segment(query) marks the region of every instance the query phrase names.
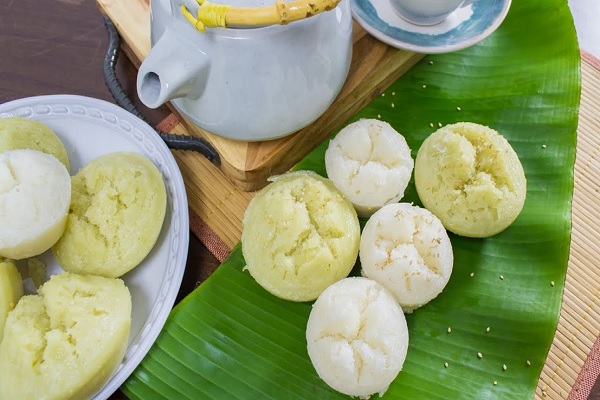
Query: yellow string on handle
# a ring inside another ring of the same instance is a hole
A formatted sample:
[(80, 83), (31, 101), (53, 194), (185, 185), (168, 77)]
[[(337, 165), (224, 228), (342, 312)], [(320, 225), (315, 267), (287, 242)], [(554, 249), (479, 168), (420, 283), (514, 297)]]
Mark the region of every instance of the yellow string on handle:
[(186, 6), (181, 4), (180, 9), (183, 15), (194, 27), (196, 29), (201, 32), (205, 32), (205, 26), (200, 20), (195, 18), (189, 11)]
[(198, 11), (198, 20), (202, 21), (206, 27), (226, 27), (226, 16), (227, 12), (231, 6), (228, 5), (211, 3), (205, 0)]
[(210, 3), (206, 0), (196, 0), (199, 5), (196, 19), (183, 4), (181, 7), (181, 11), (186, 19), (199, 31), (205, 32), (206, 27), (225, 27), (229, 25), (250, 27), (279, 24), (283, 25), (290, 22), (310, 17), (317, 14), (334, 9), (341, 0), (293, 0), (289, 2), (282, 0), (276, 0), (274, 5), (259, 7), (235, 7), (227, 5)]
[(231, 6), (227, 5), (211, 3), (205, 0), (197, 0), (200, 6), (197, 14), (197, 18), (189, 11), (185, 5), (181, 5), (180, 8), (183, 15), (195, 28), (201, 32), (205, 32), (206, 27), (226, 27), (226, 15), (228, 10)]

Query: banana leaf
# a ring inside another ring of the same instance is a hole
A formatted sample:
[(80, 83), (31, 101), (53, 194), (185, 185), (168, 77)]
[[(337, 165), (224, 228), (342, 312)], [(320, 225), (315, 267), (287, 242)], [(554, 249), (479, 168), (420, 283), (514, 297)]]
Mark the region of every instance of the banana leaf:
[[(514, 147), (522, 162), (528, 181), (527, 199), (522, 213), (508, 229), (492, 238), (472, 239), (451, 235), (455, 258), (454, 270), (448, 286), (438, 298), (407, 316), (410, 344), (404, 368), (382, 398), (395, 399), (532, 399), (557, 326), (569, 255), (573, 177), (580, 89), (580, 57), (573, 22), (566, 0), (513, 0), (510, 12), (498, 30), (477, 45), (455, 53), (427, 56), (352, 119), (377, 118), (387, 121), (406, 137), (415, 157), (421, 142), (440, 125), (466, 120), (490, 126), (504, 135)], [(287, 302), (268, 294), (242, 269), (245, 264), (239, 244), (213, 275), (175, 307), (153, 348), (121, 389), (132, 399), (176, 398), (205, 399), (346, 399), (319, 379), (306, 353), (305, 327), (312, 304)], [(328, 143), (323, 143), (299, 164), (296, 169), (311, 169), (325, 176), (324, 153)], [(421, 204), (412, 181), (403, 201)]]

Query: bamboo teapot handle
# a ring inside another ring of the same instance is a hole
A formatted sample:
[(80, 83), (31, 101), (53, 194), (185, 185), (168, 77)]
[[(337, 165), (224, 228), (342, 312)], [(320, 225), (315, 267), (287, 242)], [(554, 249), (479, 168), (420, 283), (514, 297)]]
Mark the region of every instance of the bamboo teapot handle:
[(234, 26), (239, 27), (255, 27), (271, 25), (284, 25), (291, 22), (311, 17), (322, 12), (334, 9), (341, 0), (297, 0), (288, 2), (278, 0), (272, 5), (260, 7), (239, 7), (222, 4), (211, 3), (206, 0), (196, 0), (199, 5), (197, 16), (193, 15), (185, 5), (181, 5), (181, 11), (183, 15), (198, 31), (205, 32), (206, 28)]

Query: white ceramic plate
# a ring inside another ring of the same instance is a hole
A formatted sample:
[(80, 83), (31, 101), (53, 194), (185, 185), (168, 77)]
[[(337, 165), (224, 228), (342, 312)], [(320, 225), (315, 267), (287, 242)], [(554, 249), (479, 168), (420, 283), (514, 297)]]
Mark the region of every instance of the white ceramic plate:
[(446, 53), (463, 49), (472, 46), (487, 37), (498, 28), (507, 15), (511, 4), (511, 0), (476, 0), (471, 4), (462, 6), (441, 23), (430, 26), (420, 26), (409, 23), (403, 19), (394, 11), (389, 0), (351, 0), (352, 14), (359, 24), (369, 33), (380, 40), (394, 47), (420, 53), (432, 54), (437, 53)]
[[(118, 151), (128, 151), (142, 153), (152, 160), (162, 173), (167, 190), (167, 210), (161, 233), (155, 246), (142, 263), (129, 273), (122, 277), (132, 294), (132, 322), (128, 348), (123, 362), (105, 387), (93, 397), (97, 400), (106, 399), (119, 388), (146, 355), (162, 328), (178, 294), (186, 264), (189, 241), (189, 216), (185, 188), (180, 171), (171, 152), (156, 132), (146, 123), (116, 105), (100, 100), (86, 97), (69, 95), (54, 95), (26, 98), (0, 104), (0, 117), (18, 116), (37, 120), (49, 126), (62, 139), (69, 155), (72, 175), (93, 159), (107, 153)], [(48, 276), (62, 271), (49, 250), (40, 257), (46, 263)], [(25, 278), (26, 290), (31, 293), (34, 289), (31, 280)]]

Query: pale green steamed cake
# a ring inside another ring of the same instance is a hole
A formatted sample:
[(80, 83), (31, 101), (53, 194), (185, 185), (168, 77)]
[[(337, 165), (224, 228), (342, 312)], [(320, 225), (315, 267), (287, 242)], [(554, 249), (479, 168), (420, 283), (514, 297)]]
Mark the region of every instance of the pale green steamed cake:
[(0, 343), (2, 342), (3, 338), (4, 325), (8, 316), (24, 293), (24, 288), (21, 276), (13, 260), (5, 259), (0, 256)]
[(34, 120), (18, 117), (8, 117), (6, 118), (0, 118), (0, 153), (8, 150), (27, 149), (37, 150), (54, 156), (69, 170), (70, 163), (67, 152), (61, 140), (50, 127), (40, 122)]
[(166, 211), (166, 189), (160, 172), (150, 160), (141, 154), (126, 152), (117, 152), (107, 154), (93, 160), (76, 174), (72, 179), (72, 196), (71, 205), (64, 234), (52, 249), (59, 265), (66, 271), (85, 274), (91, 274), (114, 278), (121, 276), (137, 266), (148, 254), (156, 242), (161, 230)]
[(281, 298), (294, 301), (310, 301), (316, 299), (322, 291), (330, 285), (347, 276), (356, 262), (360, 240), (360, 228), (357, 215), (353, 206), (329, 180), (310, 172), (295, 172), (278, 176), (252, 199), (243, 217), (242, 247), (247, 269), (255, 280), (269, 292)]
[(526, 179), (522, 165), (516, 153), (508, 141), (496, 131), (486, 126), (468, 122), (461, 122), (440, 128), (424, 141), (418, 152), (415, 164), (415, 183), (418, 194), (425, 207), (440, 219), (446, 229), (458, 235), (470, 237), (487, 237), (499, 233), (513, 223), (522, 209), (526, 198)]
[(127, 348), (130, 331), (132, 306), (130, 292), (122, 280), (88, 275), (62, 273), (53, 276), (38, 290), (39, 294), (23, 296), (8, 316), (4, 332), (5, 336), (0, 346), (0, 400), (36, 400), (40, 399), (53, 400), (89, 400), (111, 377), (122, 361)]

